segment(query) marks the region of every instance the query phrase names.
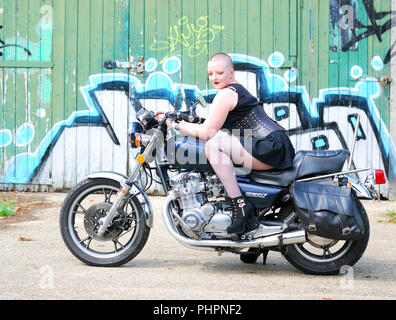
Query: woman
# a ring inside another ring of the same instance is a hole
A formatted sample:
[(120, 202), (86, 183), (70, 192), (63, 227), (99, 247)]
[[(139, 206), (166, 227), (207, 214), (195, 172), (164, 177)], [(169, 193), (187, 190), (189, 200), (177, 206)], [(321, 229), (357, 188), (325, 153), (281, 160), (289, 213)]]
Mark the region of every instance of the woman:
[[(208, 72), (209, 80), (215, 89), (219, 90), (211, 105), (211, 112), (204, 124), (195, 124), (183, 121), (176, 123), (168, 119), (167, 126), (184, 134), (207, 140), (205, 147), (205, 154), (224, 187), (233, 204), (233, 223), (227, 228), (227, 232), (239, 234), (245, 232), (246, 226), (251, 230), (259, 226), (253, 207), (243, 196), (237, 181), (233, 164), (241, 165), (246, 168), (255, 170), (284, 169), (292, 166), (295, 151), (284, 129), (270, 118), (266, 114), (256, 99), (240, 84), (235, 80), (233, 63), (230, 57), (222, 52), (211, 57), (208, 63)], [(229, 129), (233, 134), (219, 134), (220, 129)]]

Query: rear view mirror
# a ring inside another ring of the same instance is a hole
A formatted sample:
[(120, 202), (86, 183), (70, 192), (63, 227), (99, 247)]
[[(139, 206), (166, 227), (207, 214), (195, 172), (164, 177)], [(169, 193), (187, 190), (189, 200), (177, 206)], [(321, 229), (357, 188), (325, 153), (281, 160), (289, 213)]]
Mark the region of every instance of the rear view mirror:
[(198, 93), (197, 95), (197, 99), (199, 103), (200, 103), (202, 107), (206, 108), (208, 107), (207, 103), (205, 99), (202, 95), (203, 94)]

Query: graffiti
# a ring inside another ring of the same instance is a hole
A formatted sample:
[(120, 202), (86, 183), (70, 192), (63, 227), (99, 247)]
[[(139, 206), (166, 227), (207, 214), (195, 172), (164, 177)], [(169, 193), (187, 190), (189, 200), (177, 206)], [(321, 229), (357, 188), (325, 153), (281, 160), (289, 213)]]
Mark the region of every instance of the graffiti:
[[(5, 40), (0, 38), (0, 57), (4, 57), (5, 60), (26, 60), (28, 56), (30, 61), (51, 61), (52, 41), (53, 8), (49, 5), (43, 5), (40, 9), (41, 18), (36, 27), (36, 34), (40, 37), (40, 41), (36, 42), (29, 41), (25, 39), (15, 38)], [(0, 15), (4, 13), (4, 11), (0, 11)], [(0, 30), (3, 29), (4, 26), (0, 26)], [(19, 54), (22, 49), (23, 54)]]
[[(5, 68), (0, 70), (0, 85), (1, 99), (0, 106), (2, 110), (3, 122), (0, 128), (0, 150), (1, 154), (0, 163), (5, 176), (0, 179), (12, 183), (27, 183), (35, 173), (26, 168), (36, 168), (40, 163), (40, 152), (31, 153), (31, 149), (35, 149), (39, 140), (44, 141), (50, 121), (49, 112), (51, 102), (52, 88), (51, 75), (53, 71), (49, 68)], [(0, 39), (0, 55), (3, 61), (21, 61), (20, 66), (24, 65), (23, 61), (51, 61), (52, 49), (52, 24), (53, 10), (51, 6), (45, 5), (40, 8), (40, 19), (36, 25), (35, 30), (39, 40), (35, 42), (21, 37), (15, 38)], [(22, 90), (17, 91), (15, 87), (16, 82)], [(6, 28), (6, 26), (0, 26), (0, 29)], [(22, 150), (27, 152), (21, 154)], [(0, 14), (5, 12), (0, 10)]]
[[(373, 36), (375, 36), (380, 43), (383, 41), (383, 34), (390, 30), (396, 18), (395, 13), (391, 11), (377, 12), (375, 8), (373, 0), (361, 0), (369, 21), (370, 25), (366, 25), (357, 18), (357, 15), (359, 3), (357, 0), (331, 0), (330, 3), (331, 40), (330, 50), (336, 53), (339, 48), (344, 52), (351, 51), (357, 51), (357, 46), (359, 42)], [(393, 56), (396, 54), (393, 50), (396, 44), (396, 40), (383, 59), (383, 64), (388, 64)], [(385, 22), (381, 23), (380, 21), (388, 16), (390, 16)], [(342, 40), (339, 46), (336, 39)]]
[(181, 56), (181, 51), (185, 49), (189, 57), (192, 58), (209, 53), (208, 45), (215, 40), (217, 34), (223, 30), (224, 30), (224, 26), (215, 25), (209, 26), (209, 16), (203, 16), (198, 18), (195, 23), (191, 23), (188, 17), (185, 16), (178, 20), (177, 24), (170, 27), (167, 40), (156, 41), (150, 46), (150, 50), (166, 52), (168, 54), (160, 61), (161, 65), (166, 60), (172, 56)]
[[(362, 118), (359, 126), (355, 152), (352, 162), (352, 168), (373, 167), (388, 170), (389, 158), (396, 159), (395, 152), (391, 145), (388, 129), (379, 115), (375, 101), (381, 95), (381, 87), (376, 79), (362, 78), (354, 87), (341, 87), (321, 89), (318, 98), (310, 98), (306, 86), (290, 86), (298, 77), (298, 69), (284, 73), (283, 76), (272, 73), (274, 61), (280, 61), (278, 67), (282, 67), (282, 57), (280, 52), (276, 52), (276, 59), (271, 55), (267, 62), (255, 57), (238, 54), (232, 54), (238, 81), (248, 86), (247, 78), (253, 78), (254, 87), (250, 86), (249, 91), (256, 93), (267, 114), (280, 123), (287, 131), (296, 150), (319, 150), (350, 149), (358, 115)], [(144, 82), (131, 75), (114, 73), (110, 74), (99, 74), (90, 76), (87, 85), (80, 88), (88, 109), (74, 112), (66, 119), (56, 123), (34, 152), (21, 154), (10, 160), (1, 180), (16, 183), (28, 183), (45, 164), (50, 154), (56, 154), (55, 158), (60, 157), (65, 148), (59, 141), (65, 139), (69, 142), (67, 147), (79, 154), (86, 154), (86, 144), (92, 144), (89, 136), (100, 136), (101, 141), (95, 143), (120, 154), (116, 158), (121, 164), (118, 169), (124, 171), (128, 160), (123, 150), (127, 148), (127, 119), (132, 122), (135, 117), (134, 111), (130, 104), (138, 101), (151, 111), (167, 111), (172, 109), (175, 102), (178, 108), (182, 106), (176, 99), (182, 85), (172, 80), (173, 69), (166, 71), (153, 71)], [(196, 99), (198, 93), (203, 95), (210, 104), (218, 91), (212, 89), (201, 90), (197, 85), (183, 84), (186, 95), (187, 105), (191, 105)], [(30, 132), (35, 129), (27, 126), (18, 130), (20, 135), (18, 142), (22, 144), (28, 143)], [(135, 87), (134, 102), (128, 98), (130, 84)], [(208, 109), (197, 109), (197, 114), (203, 117), (207, 117)], [(3, 141), (9, 141), (9, 132), (3, 132)], [(96, 166), (86, 160), (85, 165), (91, 169)], [(83, 166), (83, 160), (79, 164), (81, 172), (85, 172)], [(370, 159), (361, 156), (362, 152), (370, 155)], [(153, 67), (158, 63), (152, 58)], [(78, 140), (69, 137), (76, 137), (78, 131)], [(100, 129), (108, 134), (102, 135)], [(359, 178), (364, 178), (364, 173)]]
[[(1, 38), (0, 41), (0, 57), (4, 56), (2, 50), (6, 48), (19, 48), (23, 50), (28, 56), (31, 56), (32, 54), (28, 49), (22, 46), (14, 44), (6, 44)], [(0, 30), (3, 29), (3, 26), (0, 25)]]
[[(339, 87), (320, 90), (319, 97), (311, 100), (304, 86), (289, 87), (287, 79), (269, 73), (267, 63), (249, 56), (246, 63), (247, 57), (243, 55), (234, 55), (234, 60), (242, 62), (240, 67), (237, 62), (235, 67), (251, 70), (256, 76), (259, 84), (258, 95), (263, 103), (267, 113), (287, 129), (294, 142), (296, 149), (320, 150), (341, 148), (349, 149), (351, 144), (356, 121), (356, 114), (361, 113), (359, 141), (372, 148), (374, 144), (383, 157), (381, 166), (386, 166), (388, 156), (394, 156), (390, 143), (389, 133), (379, 114), (374, 100), (381, 94), (381, 87), (376, 79), (362, 79), (352, 88), (345, 88)], [(358, 162), (359, 157), (356, 153), (354, 162)], [(324, 135), (327, 138), (320, 137)]]

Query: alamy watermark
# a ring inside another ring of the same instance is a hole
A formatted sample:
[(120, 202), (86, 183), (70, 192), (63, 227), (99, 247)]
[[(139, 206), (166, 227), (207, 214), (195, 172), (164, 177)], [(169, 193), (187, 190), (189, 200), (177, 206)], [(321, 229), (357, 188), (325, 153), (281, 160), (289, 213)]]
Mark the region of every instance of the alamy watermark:
[(355, 16), (353, 7), (349, 5), (343, 5), (340, 9), (342, 15), (340, 19), (340, 28), (344, 30), (350, 29), (351, 30), (355, 29), (354, 28), (354, 18)]
[(347, 265), (343, 265), (340, 269), (340, 274), (342, 274), (343, 275), (341, 279), (340, 280), (340, 285), (341, 289), (347, 290), (348, 289), (353, 289), (354, 287), (354, 270), (352, 266)]
[(40, 268), (40, 276), (39, 285), (41, 289), (53, 289), (54, 287), (54, 273), (53, 268), (49, 265), (45, 265)]

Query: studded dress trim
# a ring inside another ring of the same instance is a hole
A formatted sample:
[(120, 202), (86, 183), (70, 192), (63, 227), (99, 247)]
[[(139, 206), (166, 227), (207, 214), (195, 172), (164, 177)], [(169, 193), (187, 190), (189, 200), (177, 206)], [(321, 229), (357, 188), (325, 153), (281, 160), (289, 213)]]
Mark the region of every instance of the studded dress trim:
[(265, 138), (271, 133), (275, 131), (282, 130), (284, 131), (285, 129), (270, 118), (264, 111), (261, 106), (258, 106), (253, 108), (246, 116), (237, 121), (232, 125), (233, 129), (241, 129), (241, 135), (249, 135), (249, 131), (253, 137), (258, 138)]
[(250, 94), (248, 90), (239, 84), (232, 84), (227, 87), (233, 90), (235, 89), (238, 95), (238, 102), (234, 109), (229, 114), (221, 130), (226, 129), (229, 133), (238, 138), (246, 150), (254, 157), (262, 162), (267, 164), (277, 169), (283, 169), (292, 167), (295, 152), (294, 148), (284, 128), (268, 116), (256, 98)]
[(259, 103), (256, 97), (252, 96), (246, 88), (239, 84), (232, 84), (226, 87), (234, 91), (238, 94), (238, 101), (236, 106), (229, 114), (222, 129), (226, 129), (230, 130), (237, 129), (241, 130), (236, 134), (243, 136), (252, 136), (256, 138), (265, 138), (272, 132), (280, 130), (285, 131), (283, 127), (278, 124), (267, 115), (263, 108)]

